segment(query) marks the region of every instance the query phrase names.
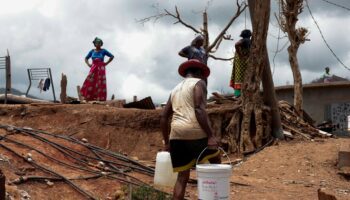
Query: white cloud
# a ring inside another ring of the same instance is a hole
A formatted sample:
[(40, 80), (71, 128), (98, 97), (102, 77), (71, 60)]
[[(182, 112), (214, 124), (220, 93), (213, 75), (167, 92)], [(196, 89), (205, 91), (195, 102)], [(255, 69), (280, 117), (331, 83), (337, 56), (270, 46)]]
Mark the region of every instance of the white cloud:
[[(26, 67), (51, 67), (53, 72), (56, 94), (58, 98), (61, 73), (65, 73), (68, 77), (68, 95), (77, 96), (76, 85), (82, 85), (89, 69), (83, 61), (86, 54), (93, 46), (91, 42), (96, 35), (104, 39), (104, 47), (115, 55), (115, 59), (107, 68), (107, 79), (108, 97), (114, 94), (119, 98), (125, 98), (130, 100), (134, 94), (140, 97), (152, 96), (155, 102), (161, 102), (166, 101), (171, 90), (182, 78), (177, 74), (178, 65), (185, 60), (177, 55), (179, 50), (190, 43), (195, 34), (190, 30), (178, 24), (173, 25), (174, 20), (168, 18), (162, 19), (157, 23), (148, 23), (143, 26), (134, 20), (155, 14), (157, 10), (151, 7), (155, 3), (159, 3), (159, 8), (167, 8), (171, 10), (177, 4), (185, 20), (200, 29), (201, 11), (207, 2), (189, 1), (174, 1), (152, 0), (141, 1), (133, 0), (103, 0), (99, 1), (91, 0), (0, 0), (1, 5), (0, 10), (0, 22), (4, 28), (0, 33), (0, 56), (5, 54), (7, 47), (10, 51), (13, 67), (13, 86), (23, 91), (27, 89), (27, 81)], [(304, 82), (315, 78), (322, 73), (325, 65), (331, 65), (333, 72), (346, 77), (350, 73), (340, 66), (325, 47), (313, 23), (305, 10), (299, 23), (311, 29), (310, 41), (301, 46), (299, 53), (299, 59)], [(319, 14), (321, 8), (333, 11), (338, 9), (314, 2), (310, 5), (318, 11), (314, 15), (318, 18), (320, 25), (331, 45), (346, 63), (350, 63), (350, 53), (348, 49), (350, 45), (350, 39), (346, 36), (350, 28), (344, 25), (350, 23), (350, 17), (335, 15), (328, 17)], [(213, 1), (208, 11), (210, 32), (212, 41), (231, 16), (234, 2), (226, 0)], [(208, 86), (209, 92), (216, 91), (230, 92), (233, 90), (228, 86), (232, 68), (231, 62), (208, 60), (212, 71)], [(275, 85), (282, 85), (293, 80), (286, 51), (277, 55), (275, 73), (274, 77)], [(239, 33), (244, 27), (244, 14), (233, 25), (228, 32), (235, 40), (230, 42), (224, 41), (217, 55), (223, 57), (229, 57), (233, 55), (233, 47), (238, 38)], [(270, 36), (268, 44), (271, 57), (276, 46), (276, 40)], [(37, 89), (33, 88), (31, 93), (40, 97), (51, 99), (51, 93), (40, 94)], [(0, 71), (0, 87), (4, 86), (3, 71)], [(277, 29), (271, 26), (270, 33), (277, 36)], [(248, 17), (248, 29), (250, 22)]]

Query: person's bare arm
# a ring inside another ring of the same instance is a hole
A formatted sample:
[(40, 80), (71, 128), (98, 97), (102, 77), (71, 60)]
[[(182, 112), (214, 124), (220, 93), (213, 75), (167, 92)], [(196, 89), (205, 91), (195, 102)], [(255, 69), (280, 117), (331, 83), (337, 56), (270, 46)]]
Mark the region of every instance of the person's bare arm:
[(88, 59), (86, 57), (85, 59), (85, 63), (89, 66), (87, 67), (91, 67), (91, 64), (90, 64)]
[(188, 52), (190, 48), (190, 46), (188, 46), (184, 48), (177, 54), (182, 57), (188, 58)]
[(114, 60), (114, 55), (113, 57), (109, 57), (109, 59), (105, 64), (106, 67), (111, 61), (112, 63), (113, 58)]
[(188, 56), (181, 51), (177, 54), (182, 57), (186, 57)]
[(169, 127), (169, 119), (170, 117), (173, 113), (172, 105), (170, 96), (168, 100), (168, 101), (161, 115), (161, 126), (162, 132), (165, 148), (166, 151), (170, 150), (169, 149), (169, 136), (170, 132)]
[(241, 50), (242, 46), (241, 48), (242, 44), (242, 40), (239, 40), (235, 45), (235, 47), (236, 51), (239, 56), (242, 56), (242, 51)]
[(206, 104), (207, 90), (205, 81), (201, 80), (196, 85), (194, 89), (194, 102), (196, 119), (201, 127), (207, 135), (208, 137), (208, 147), (215, 147), (215, 149), (218, 145), (218, 143), (216, 139), (213, 135), (211, 127), (209, 123), (209, 118), (205, 109), (206, 108)]

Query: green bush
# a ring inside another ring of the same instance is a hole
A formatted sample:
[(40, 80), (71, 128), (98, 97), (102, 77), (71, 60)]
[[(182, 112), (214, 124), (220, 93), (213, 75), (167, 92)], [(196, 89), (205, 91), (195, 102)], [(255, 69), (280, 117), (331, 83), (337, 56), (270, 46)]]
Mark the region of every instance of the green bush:
[(132, 200), (170, 200), (171, 198), (171, 196), (163, 192), (157, 190), (151, 187), (145, 186), (139, 186), (141, 187), (133, 188), (132, 189)]

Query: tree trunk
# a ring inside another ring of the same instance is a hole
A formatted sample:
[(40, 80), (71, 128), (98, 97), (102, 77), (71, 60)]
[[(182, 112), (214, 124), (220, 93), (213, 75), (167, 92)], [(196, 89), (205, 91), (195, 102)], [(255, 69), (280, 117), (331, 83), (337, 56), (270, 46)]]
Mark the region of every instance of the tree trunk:
[(300, 71), (297, 57), (297, 53), (301, 44), (308, 40), (306, 38), (308, 31), (307, 29), (302, 27), (296, 28), (296, 24), (298, 20), (298, 14), (302, 13), (304, 0), (280, 0), (282, 11), (280, 15), (280, 21), (279, 19), (280, 26), (283, 31), (288, 34), (288, 38), (290, 42), (290, 46), (288, 48), (289, 60), (293, 75), (294, 83), (294, 105), (299, 116), (302, 117), (303, 113), (302, 109), (303, 107), (303, 96), (302, 79)]
[(260, 84), (263, 71), (266, 66), (265, 56), (267, 55), (267, 49), (266, 44), (270, 13), (270, 0), (261, 0), (254, 3), (254, 17), (252, 20), (253, 29), (252, 46), (250, 55), (248, 61), (247, 69), (245, 73), (245, 79), (243, 85), (243, 91), (242, 95), (243, 99), (243, 117), (240, 142), (240, 152), (249, 152), (253, 151), (263, 143), (264, 135), (262, 118), (263, 100), (260, 91)]
[(294, 105), (300, 117), (302, 117), (303, 111), (302, 113), (303, 103), (302, 95), (303, 97), (302, 79), (298, 63), (297, 55), (297, 51), (298, 47), (292, 44), (288, 47), (289, 59), (292, 71), (294, 80)]
[[(283, 130), (281, 124), (281, 120), (280, 113), (274, 87), (274, 83), (273, 81), (267, 49), (264, 49), (266, 53), (264, 57), (265, 61), (265, 66), (263, 70), (262, 80), (263, 92), (263, 98), (265, 105), (269, 106), (271, 109), (271, 127), (272, 135), (276, 138), (283, 138)], [(255, 4), (255, 0), (248, 0), (250, 16), (252, 20), (251, 19), (252, 26), (253, 28), (253, 20), (255, 16), (254, 8)], [(258, 30), (252, 30), (254, 31), (252, 32), (256, 31)]]

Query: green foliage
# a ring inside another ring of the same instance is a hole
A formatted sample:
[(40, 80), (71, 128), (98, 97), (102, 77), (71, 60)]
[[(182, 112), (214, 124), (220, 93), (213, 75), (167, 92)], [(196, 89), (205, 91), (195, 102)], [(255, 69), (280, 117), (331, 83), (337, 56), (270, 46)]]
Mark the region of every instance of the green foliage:
[(132, 191), (132, 200), (170, 200), (171, 198), (171, 196), (165, 193), (154, 189), (154, 188), (146, 186), (139, 186), (141, 187), (133, 188)]

